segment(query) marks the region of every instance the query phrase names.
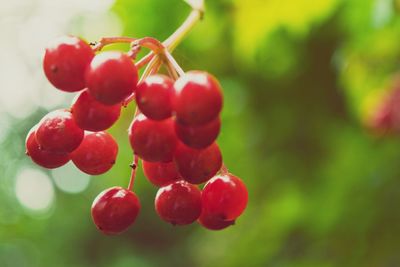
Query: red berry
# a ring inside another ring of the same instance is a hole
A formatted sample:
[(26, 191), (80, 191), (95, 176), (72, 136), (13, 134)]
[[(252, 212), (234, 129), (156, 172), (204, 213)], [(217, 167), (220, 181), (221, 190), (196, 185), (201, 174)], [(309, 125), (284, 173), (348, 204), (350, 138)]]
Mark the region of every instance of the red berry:
[(85, 132), (84, 138), (80, 146), (76, 150), (71, 153), (71, 158), (74, 164), (82, 171), (88, 174), (93, 175), (98, 175), (107, 172), (115, 163), (118, 151), (118, 146), (114, 139), (111, 135), (106, 132)]
[(158, 214), (162, 219), (174, 225), (184, 225), (192, 223), (197, 220), (200, 215), (201, 211), (201, 191), (195, 186), (184, 181), (178, 181), (173, 183), (159, 189), (156, 196), (155, 203), (155, 207)]
[(32, 160), (37, 164), (43, 167), (51, 169), (59, 167), (67, 163), (70, 159), (69, 154), (65, 153), (57, 153), (44, 150), (40, 147), (36, 140), (35, 132), (38, 126), (36, 124), (29, 132), (26, 139), (26, 154), (31, 157)]
[(174, 104), (177, 120), (181, 123), (187, 125), (200, 125), (211, 121), (217, 117), (221, 110), (223, 100), (221, 88), (217, 80), (211, 75), (205, 72), (195, 71), (191, 71), (180, 77), (174, 84), (175, 91)]
[(234, 225), (235, 221), (234, 220), (228, 221), (222, 219), (218, 216), (214, 216), (203, 212), (200, 216), (198, 220), (199, 223), (204, 227), (210, 230), (221, 230), (226, 228), (232, 225)]
[(173, 80), (166, 76), (157, 74), (147, 77), (144, 81), (139, 84), (136, 91), (136, 101), (139, 108), (144, 115), (150, 119), (155, 120), (162, 120), (171, 117), (172, 113), (172, 100), (173, 92)]
[(201, 150), (193, 149), (183, 144), (179, 144), (175, 152), (174, 159), (179, 172), (182, 177), (187, 181), (193, 184), (199, 184), (203, 183), (207, 181), (217, 173), (221, 167), (222, 163), (222, 156), (218, 146), (215, 142), (212, 145), (206, 148)]
[(135, 153), (141, 158), (146, 161), (155, 162), (168, 162), (172, 160), (177, 141), (175, 133), (172, 119), (168, 119), (160, 121), (156, 121), (146, 118), (143, 114), (139, 114), (133, 121), (129, 129), (129, 135), (130, 143)]
[(231, 174), (227, 174), (214, 177), (203, 187), (202, 198), (203, 212), (212, 216), (216, 216), (224, 220), (234, 220), (241, 215), (246, 207), (248, 199), (248, 193), (245, 184), (237, 177)]
[(55, 40), (47, 47), (43, 62), (43, 68), (46, 76), (51, 83), (58, 89), (68, 92), (73, 92), (81, 90), (85, 87), (85, 72), (94, 56), (94, 53), (89, 45), (79, 38), (72, 36), (64, 36)]
[(142, 164), (143, 170), (145, 175), (151, 183), (157, 186), (162, 187), (160, 186), (165, 186), (177, 180), (181, 179), (179, 174), (174, 163), (175, 162), (162, 163), (164, 162), (151, 162), (143, 161), (143, 166)]
[(137, 86), (138, 76), (137, 68), (131, 59), (126, 54), (119, 52), (103, 52), (94, 57), (89, 67), (86, 77), (87, 86), (91, 95), (100, 102), (107, 105), (113, 105), (121, 102), (127, 97), (133, 93)]
[(113, 187), (103, 191), (97, 196), (92, 205), (91, 212), (93, 220), (99, 230), (106, 234), (118, 234), (128, 229), (129, 226), (133, 224), (140, 210), (140, 203), (138, 197), (133, 192), (121, 187)]
[(36, 137), (37, 141), (43, 149), (55, 152), (66, 153), (71, 152), (79, 146), (83, 139), (84, 135), (84, 131), (76, 124), (70, 111), (66, 110), (57, 110), (49, 113), (39, 122), (39, 126), (36, 132)]
[(183, 125), (178, 122), (175, 122), (175, 129), (177, 136), (183, 143), (192, 148), (202, 149), (207, 147), (213, 143), (216, 139), (220, 131), (221, 122), (219, 116), (217, 118), (206, 124), (198, 126), (187, 126)]
[(76, 97), (72, 106), (71, 111), (77, 125), (82, 129), (90, 131), (100, 131), (105, 130), (112, 126), (118, 119), (120, 115), (121, 108), (121, 104), (111, 105), (105, 105), (95, 100), (93, 96), (86, 90), (85, 90)]

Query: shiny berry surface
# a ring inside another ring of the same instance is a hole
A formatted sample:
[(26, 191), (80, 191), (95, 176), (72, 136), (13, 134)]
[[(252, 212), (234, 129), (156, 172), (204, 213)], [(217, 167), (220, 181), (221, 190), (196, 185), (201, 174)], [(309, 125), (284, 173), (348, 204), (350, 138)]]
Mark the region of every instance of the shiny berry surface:
[(181, 176), (187, 181), (194, 184), (199, 184), (203, 183), (207, 181), (217, 173), (221, 167), (222, 163), (222, 156), (218, 146), (215, 142), (210, 146), (204, 149), (200, 150), (191, 148), (181, 143), (180, 143), (175, 151), (174, 160)]
[(136, 89), (138, 78), (138, 72), (133, 62), (126, 54), (119, 52), (102, 52), (94, 57), (87, 72), (86, 81), (89, 91), (95, 99), (104, 104), (109, 105), (120, 103)]
[(144, 174), (150, 182), (156, 186), (165, 186), (169, 184), (178, 180), (182, 179), (179, 174), (174, 162), (153, 162), (143, 161), (143, 170)]
[(121, 104), (111, 105), (105, 105), (99, 102), (86, 90), (80, 93), (75, 99), (71, 109), (72, 114), (75, 121), (78, 126), (82, 129), (90, 131), (100, 131), (105, 130), (112, 126), (118, 119), (120, 115), (121, 109)]
[(139, 108), (144, 115), (150, 119), (155, 120), (162, 120), (171, 117), (172, 113), (172, 107), (173, 85), (174, 83), (172, 79), (164, 75), (158, 75), (160, 74), (147, 77), (144, 81), (139, 84), (136, 91), (136, 101)]
[(199, 218), (198, 221), (202, 226), (210, 230), (221, 230), (226, 228), (232, 225), (234, 225), (235, 221), (234, 220), (228, 221), (222, 219), (218, 216), (207, 214), (203, 212), (202, 213)]
[(233, 220), (240, 216), (246, 207), (248, 199), (248, 193), (246, 187), (241, 179), (231, 174), (224, 175), (220, 175), (213, 178), (203, 187), (202, 198), (203, 212), (210, 215), (219, 217), (224, 220)]
[(113, 187), (103, 191), (97, 196), (92, 205), (91, 212), (93, 221), (99, 230), (106, 234), (118, 234), (128, 229), (129, 226), (133, 224), (136, 219), (140, 209), (140, 203), (138, 197), (132, 192), (121, 187)]
[(186, 126), (179, 123), (175, 121), (175, 130), (178, 138), (186, 145), (190, 147), (200, 149), (205, 148), (212, 144), (215, 141), (219, 134), (221, 125), (220, 117), (218, 117), (210, 122), (206, 124), (198, 126)]
[(184, 225), (192, 223), (197, 220), (200, 215), (201, 211), (201, 191), (195, 186), (191, 184), (184, 181), (178, 181), (163, 187), (158, 190), (155, 201), (155, 207), (158, 214), (162, 219), (174, 225)]
[(71, 152), (79, 146), (83, 139), (84, 135), (84, 131), (76, 124), (74, 119), (70, 111), (66, 110), (56, 110), (47, 114), (39, 123), (38, 128), (36, 132), (36, 137), (37, 141), (43, 149), (55, 152), (66, 153)]
[(205, 72), (197, 71), (190, 71), (176, 81), (174, 85), (175, 92), (174, 101), (174, 108), (178, 122), (185, 125), (199, 125), (207, 123), (215, 119), (221, 111), (223, 99), (221, 88), (217, 80), (211, 75)]
[(46, 76), (51, 83), (58, 89), (68, 92), (75, 92), (81, 90), (85, 87), (85, 72), (91, 61), (94, 56), (94, 53), (89, 45), (79, 38), (72, 36), (64, 36), (55, 40), (47, 47), (43, 61), (43, 68)]
[(113, 137), (109, 133), (102, 131), (104, 132), (86, 132), (83, 140), (80, 146), (76, 150), (71, 153), (71, 158), (74, 164), (82, 171), (88, 174), (93, 175), (98, 175), (107, 172), (115, 163), (118, 151), (118, 146)]

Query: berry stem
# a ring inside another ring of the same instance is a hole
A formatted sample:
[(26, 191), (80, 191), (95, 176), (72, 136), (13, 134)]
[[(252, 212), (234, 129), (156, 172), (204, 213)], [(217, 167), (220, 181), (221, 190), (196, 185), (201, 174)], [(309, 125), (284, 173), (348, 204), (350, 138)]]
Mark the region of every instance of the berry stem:
[(93, 51), (99, 51), (105, 46), (110, 44), (119, 43), (131, 43), (138, 40), (137, 38), (125, 37), (103, 37), (97, 42), (93, 44)]
[(127, 188), (130, 192), (133, 188), (136, 175), (136, 170), (138, 166), (139, 158), (137, 155), (134, 155), (133, 163), (130, 165), (132, 169), (129, 183)]
[(174, 58), (169, 51), (165, 50), (164, 51), (165, 60), (167, 64), (167, 65), (171, 65), (174, 69), (179, 75), (179, 76), (183, 76), (185, 73), (184, 71), (177, 62)]
[(221, 167), (220, 172), (222, 175), (228, 174), (229, 172), (229, 171), (224, 163), (223, 163)]

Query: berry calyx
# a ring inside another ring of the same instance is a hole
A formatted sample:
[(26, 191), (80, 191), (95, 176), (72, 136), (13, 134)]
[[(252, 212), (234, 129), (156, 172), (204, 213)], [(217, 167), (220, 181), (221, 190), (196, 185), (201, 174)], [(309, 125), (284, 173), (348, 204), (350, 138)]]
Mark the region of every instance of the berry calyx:
[(235, 221), (234, 220), (228, 221), (222, 219), (218, 216), (208, 214), (203, 212), (200, 216), (198, 220), (199, 224), (200, 224), (204, 227), (210, 230), (221, 230), (226, 228), (232, 225), (234, 225)]

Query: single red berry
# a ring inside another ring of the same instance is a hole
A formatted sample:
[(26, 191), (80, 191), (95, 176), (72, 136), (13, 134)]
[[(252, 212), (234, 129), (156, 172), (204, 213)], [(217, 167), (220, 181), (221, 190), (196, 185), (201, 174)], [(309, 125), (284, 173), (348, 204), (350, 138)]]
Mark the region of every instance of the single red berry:
[(121, 108), (121, 104), (111, 105), (105, 105), (95, 100), (95, 98), (86, 90), (80, 93), (75, 99), (71, 109), (72, 114), (77, 125), (82, 129), (90, 131), (100, 131), (105, 130), (112, 126), (118, 119), (120, 115)]
[(136, 219), (140, 209), (140, 203), (138, 198), (135, 193), (121, 187), (113, 187), (103, 191), (97, 196), (92, 205), (91, 212), (93, 220), (99, 230), (106, 234), (118, 234), (128, 229), (129, 226), (133, 224)]
[(168, 185), (172, 182), (179, 180), (181, 178), (177, 170), (174, 162), (169, 162), (165, 163), (161, 162), (151, 162), (143, 161), (143, 166), (142, 164), (143, 170), (145, 175), (151, 183), (159, 187)]
[(175, 93), (174, 100), (174, 107), (177, 119), (181, 124), (190, 125), (199, 125), (207, 123), (215, 119), (221, 111), (223, 99), (220, 86), (217, 80), (211, 75), (205, 72), (197, 71), (191, 71), (180, 77), (174, 84)]
[(69, 154), (65, 153), (57, 153), (44, 150), (40, 147), (36, 140), (35, 132), (38, 126), (36, 124), (29, 132), (27, 136), (25, 145), (26, 147), (26, 154), (37, 164), (45, 168), (51, 169), (56, 168), (62, 166), (67, 163), (70, 159)]
[(168, 119), (159, 121), (150, 120), (142, 114), (139, 114), (133, 121), (129, 129), (129, 135), (130, 143), (135, 153), (141, 158), (146, 161), (155, 162), (168, 162), (172, 160), (177, 141), (172, 119)]
[(83, 140), (80, 146), (76, 150), (71, 153), (71, 158), (74, 164), (82, 171), (88, 174), (93, 175), (98, 175), (106, 172), (111, 169), (115, 162), (118, 152), (118, 146), (114, 139), (111, 135), (106, 132), (102, 131), (103, 132), (86, 132)]
[(137, 104), (140, 110), (144, 115), (150, 119), (155, 120), (162, 120), (171, 117), (172, 113), (172, 99), (174, 91), (173, 90), (173, 83), (174, 83), (172, 79), (164, 75), (157, 74), (148, 77), (142, 82), (138, 86), (135, 94)]
[(203, 212), (202, 213), (199, 218), (198, 221), (202, 226), (210, 230), (221, 230), (226, 228), (230, 226), (235, 224), (235, 222), (234, 220), (228, 221), (222, 219), (218, 216), (207, 214)]
[(84, 136), (84, 132), (76, 123), (70, 111), (66, 110), (56, 110), (49, 113), (39, 122), (39, 126), (36, 132), (36, 137), (37, 141), (43, 149), (55, 152), (66, 153), (71, 152), (77, 148), (82, 141)]
[(109, 105), (120, 103), (127, 97), (133, 93), (136, 88), (138, 79), (138, 72), (136, 67), (130, 57), (123, 53), (119, 52), (103, 52), (94, 57), (88, 69), (86, 77), (86, 81), (89, 92), (93, 95), (95, 99), (104, 104)]
[(231, 174), (224, 175), (220, 175), (213, 178), (203, 187), (202, 198), (203, 212), (212, 216), (216, 216), (224, 220), (234, 220), (242, 214), (246, 207), (248, 199), (248, 193), (245, 184), (237, 177)]
[(47, 47), (43, 61), (43, 68), (46, 76), (51, 83), (57, 88), (63, 91), (70, 92), (75, 92), (84, 89), (85, 85), (85, 72), (94, 56), (94, 53), (89, 45), (79, 38), (72, 36), (64, 36), (55, 40)]
[(212, 144), (216, 139), (220, 131), (221, 123), (220, 119), (219, 117), (206, 124), (198, 126), (187, 126), (183, 125), (178, 122), (175, 122), (175, 129), (177, 136), (183, 143), (192, 148), (200, 149), (205, 148)]
[(187, 181), (193, 184), (199, 184), (203, 183), (207, 181), (217, 173), (220, 169), (222, 165), (222, 156), (218, 146), (215, 142), (210, 146), (204, 149), (200, 150), (191, 148), (181, 143), (180, 143), (175, 151), (174, 160), (181, 176)]
[(196, 186), (191, 184), (184, 181), (177, 181), (159, 189), (156, 196), (155, 201), (155, 205), (156, 211), (161, 218), (166, 221), (174, 225), (182, 225), (191, 224), (199, 218), (201, 211), (201, 192)]

